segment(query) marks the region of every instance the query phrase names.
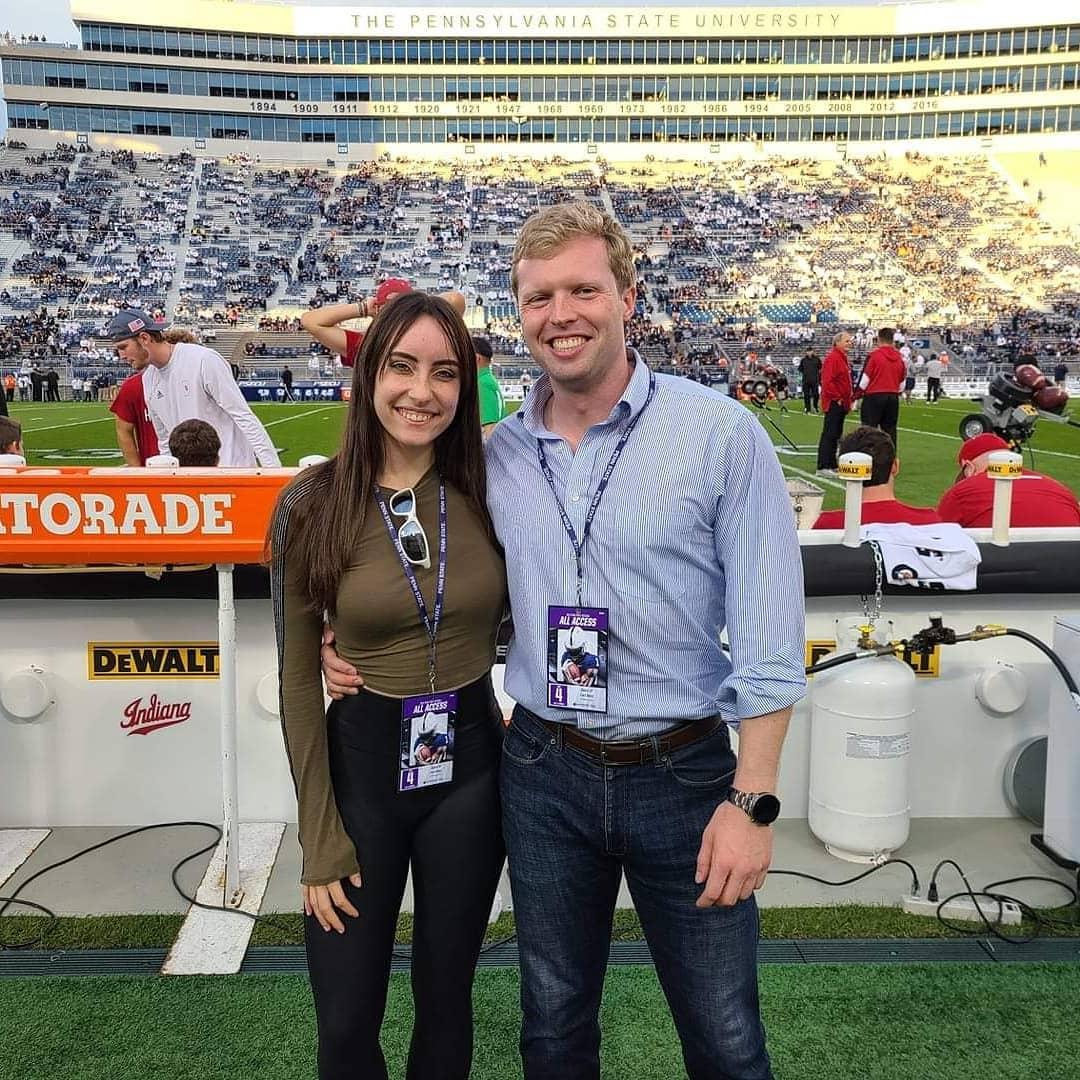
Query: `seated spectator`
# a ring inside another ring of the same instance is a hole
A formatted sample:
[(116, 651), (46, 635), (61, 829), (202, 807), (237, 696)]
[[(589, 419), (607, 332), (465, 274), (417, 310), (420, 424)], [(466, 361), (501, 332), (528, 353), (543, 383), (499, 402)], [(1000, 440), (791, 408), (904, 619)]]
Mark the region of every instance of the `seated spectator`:
[[(936, 511), (930, 508), (911, 507), (898, 501), (895, 496), (894, 483), (899, 471), (899, 464), (891, 438), (878, 428), (861, 426), (844, 436), (837, 449), (840, 455), (856, 452), (869, 454), (872, 459), (871, 477), (863, 485), (861, 524), (881, 524), (904, 523), (912, 525), (935, 524), (942, 520)], [(842, 529), (844, 525), (844, 510), (832, 510), (821, 513), (814, 525), (814, 529)]]
[[(937, 508), (942, 520), (955, 522), (967, 528), (991, 527), (994, 482), (987, 474), (990, 453), (1011, 448), (999, 435), (987, 432), (966, 441), (961, 445), (957, 458), (961, 471), (956, 482), (942, 496)], [(1025, 468), (1022, 475), (1013, 480), (1010, 527), (1080, 526), (1080, 504), (1072, 491), (1056, 480)]]
[(22, 431), (20, 422), (8, 416), (1, 416), (0, 421), (0, 454), (10, 454), (24, 456), (21, 439)]
[(170, 451), (181, 467), (217, 467), (221, 445), (220, 438), (212, 425), (199, 419), (190, 419), (177, 424), (170, 433), (169, 440)]

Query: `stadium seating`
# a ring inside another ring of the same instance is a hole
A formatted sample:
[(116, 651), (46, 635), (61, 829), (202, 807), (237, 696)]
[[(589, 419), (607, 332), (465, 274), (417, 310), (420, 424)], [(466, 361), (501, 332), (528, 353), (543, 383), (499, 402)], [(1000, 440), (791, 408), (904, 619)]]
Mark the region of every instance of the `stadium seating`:
[[(949, 327), (957, 363), (983, 371), (1029, 340), (1036, 350), (1076, 355), (1080, 254), (1047, 226), (987, 158), (902, 157), (839, 161), (641, 162), (423, 163), (389, 159), (341, 167), (265, 164), (242, 153), (219, 161), (59, 146), (53, 151), (7, 148), (0, 155), (0, 342), (6, 346), (0, 365), (21, 366), (28, 358), (68, 367), (80, 374), (123, 371), (88, 338), (120, 303), (169, 312), (179, 325), (237, 330), (286, 324), (311, 305), (367, 296), (385, 276), (405, 276), (424, 289), (461, 288), (504, 359), (524, 358), (508, 274), (512, 235), (535, 208), (573, 198), (586, 198), (615, 214), (636, 243), (640, 298), (631, 325), (632, 338), (655, 363), (739, 362), (749, 350), (786, 364), (805, 348), (824, 349), (836, 326), (901, 325), (937, 349)], [(243, 353), (242, 364), (306, 357), (306, 347), (264, 341), (258, 355)], [(1053, 313), (1049, 325), (1033, 313), (1040, 309)]]

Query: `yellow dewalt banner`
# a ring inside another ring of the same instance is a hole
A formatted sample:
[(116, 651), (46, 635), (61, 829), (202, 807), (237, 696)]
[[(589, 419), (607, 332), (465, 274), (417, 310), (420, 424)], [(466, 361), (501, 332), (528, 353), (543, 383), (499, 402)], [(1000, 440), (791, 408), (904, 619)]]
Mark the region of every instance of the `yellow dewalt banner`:
[[(937, 678), (940, 673), (940, 646), (936, 646), (930, 655), (913, 654), (904, 658), (918, 677), (929, 678)], [(832, 639), (807, 639), (805, 649), (805, 666), (809, 668), (821, 660), (836, 649), (836, 642)]]
[(219, 675), (219, 647), (217, 642), (88, 642), (88, 679), (93, 680), (166, 679), (216, 679)]

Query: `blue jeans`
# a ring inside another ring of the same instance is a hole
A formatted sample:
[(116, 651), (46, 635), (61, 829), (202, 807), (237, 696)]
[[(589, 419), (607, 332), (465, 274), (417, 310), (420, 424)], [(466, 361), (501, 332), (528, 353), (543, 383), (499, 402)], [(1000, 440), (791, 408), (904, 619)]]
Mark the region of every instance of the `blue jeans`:
[(599, 1013), (615, 903), (623, 871), (681, 1041), (689, 1080), (768, 1080), (772, 1077), (759, 1010), (757, 979), (758, 915), (753, 897), (730, 908), (695, 908), (702, 887), (693, 881), (702, 832), (730, 786), (736, 763), (726, 726), (647, 765), (605, 767), (552, 735), (534, 716), (518, 706), (504, 742), (501, 776), (503, 819), (522, 972), (522, 1056), (526, 1080), (596, 1080), (600, 1075)]

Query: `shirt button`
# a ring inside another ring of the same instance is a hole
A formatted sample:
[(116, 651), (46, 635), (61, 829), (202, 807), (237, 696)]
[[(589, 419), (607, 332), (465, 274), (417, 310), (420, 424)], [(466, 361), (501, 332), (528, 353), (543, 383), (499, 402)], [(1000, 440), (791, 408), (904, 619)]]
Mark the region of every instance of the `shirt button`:
[(571, 502), (577, 503), (581, 501), (581, 496), (576, 494), (572, 496)]

